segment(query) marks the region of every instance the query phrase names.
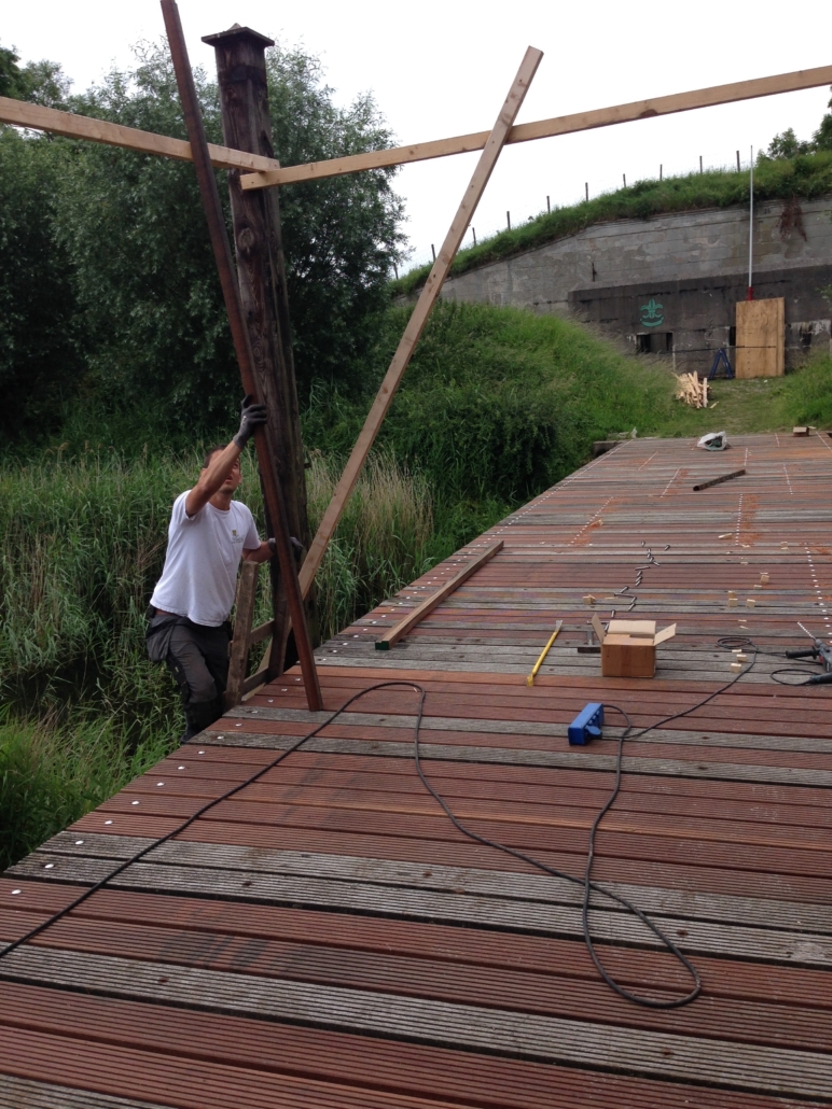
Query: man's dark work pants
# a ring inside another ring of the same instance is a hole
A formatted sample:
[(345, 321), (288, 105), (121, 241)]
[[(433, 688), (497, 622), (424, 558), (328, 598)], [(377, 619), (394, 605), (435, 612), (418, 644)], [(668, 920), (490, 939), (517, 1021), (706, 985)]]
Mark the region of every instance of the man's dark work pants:
[[(222, 695), (226, 688), (229, 664), (228, 649), (230, 630), (228, 623), (215, 628), (183, 621), (173, 627), (165, 660), (180, 688), (186, 720), (186, 730), (182, 738), (183, 742), (193, 737), (216, 721), (223, 714)], [(170, 617), (156, 616), (151, 625), (163, 620)]]

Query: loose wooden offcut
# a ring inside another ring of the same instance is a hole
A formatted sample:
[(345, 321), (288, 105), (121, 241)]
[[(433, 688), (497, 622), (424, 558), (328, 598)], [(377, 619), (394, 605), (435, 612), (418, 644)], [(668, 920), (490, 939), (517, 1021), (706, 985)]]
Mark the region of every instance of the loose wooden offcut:
[(708, 408), (708, 383), (707, 378), (700, 379), (695, 371), (677, 376), (678, 389), (675, 397), (694, 408)]
[(422, 602), (375, 644), (376, 650), (388, 650), (411, 630), (417, 624), (430, 613), (483, 565), (495, 556), (503, 548), (503, 540), (499, 540), (484, 549), (481, 554), (474, 558), (461, 570), (436, 591), (431, 597)]
[[(746, 474), (746, 470), (743, 468), (703, 482), (693, 486), (693, 491), (700, 491)], [(722, 538), (727, 537), (729, 533), (719, 537)]]

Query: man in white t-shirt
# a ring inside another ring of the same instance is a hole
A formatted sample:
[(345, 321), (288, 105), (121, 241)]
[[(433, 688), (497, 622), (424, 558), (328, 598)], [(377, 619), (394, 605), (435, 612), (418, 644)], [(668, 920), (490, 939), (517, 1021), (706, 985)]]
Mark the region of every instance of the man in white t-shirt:
[(256, 428), (267, 422), (265, 405), (254, 404), (248, 395), (243, 402), (240, 429), (228, 445), (208, 451), (196, 486), (176, 497), (168, 533), (168, 546), (163, 571), (151, 597), (151, 618), (147, 641), (150, 659), (167, 663), (180, 687), (186, 719), (184, 740), (192, 737), (222, 716), (222, 698), (228, 674), (229, 615), (234, 604), (237, 573), (241, 559), (262, 563), (273, 556), (273, 543), (260, 540), (250, 510), (232, 497), (242, 482), (240, 454)]

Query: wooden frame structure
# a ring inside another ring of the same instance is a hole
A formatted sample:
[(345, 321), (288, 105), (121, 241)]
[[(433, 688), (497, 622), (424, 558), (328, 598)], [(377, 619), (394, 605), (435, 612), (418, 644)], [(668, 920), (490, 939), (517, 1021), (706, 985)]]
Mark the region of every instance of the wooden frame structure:
[[(722, 85), (519, 125), (514, 122), (543, 53), (529, 48), (493, 130), (298, 166), (282, 168), (276, 159), (207, 143), (187, 88), (190, 72), (175, 0), (161, 0), (189, 130), (189, 142), (0, 97), (0, 122), (182, 160), (194, 160), (200, 178), (206, 212), (219, 206), (208, 196), (210, 167), (242, 171), (241, 183), (244, 190), (271, 187), (480, 150), (482, 155), (404, 333), (386, 375), (298, 576), (280, 535), (278, 546), (298, 640), (304, 641), (301, 658), (310, 709), (319, 706), (320, 695), (302, 612), (295, 590), (306, 597), (345, 506), (434, 305), (484, 189), (504, 144), (528, 141), (728, 103), (832, 84), (832, 65)], [(216, 227), (211, 232), (233, 333), (239, 329), (239, 291), (229, 289), (230, 253), (224, 258)], [(275, 530), (283, 533), (280, 491), (264, 474)], [(244, 383), (250, 379), (251, 352), (243, 338), (235, 334), (235, 343)], [(257, 437), (262, 472), (274, 470), (263, 435)], [(271, 622), (256, 630), (261, 639), (271, 632)], [(268, 667), (256, 676), (268, 679)], [(251, 636), (246, 634), (245, 656)]]

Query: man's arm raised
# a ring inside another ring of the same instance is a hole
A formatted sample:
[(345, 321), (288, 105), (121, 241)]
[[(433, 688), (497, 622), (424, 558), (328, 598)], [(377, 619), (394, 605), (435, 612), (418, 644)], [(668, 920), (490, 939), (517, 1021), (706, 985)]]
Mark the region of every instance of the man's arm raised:
[(188, 493), (185, 503), (186, 514), (190, 518), (194, 517), (211, 499), (221, 488), (232, 474), (239, 461), (242, 451), (233, 439), (226, 447), (212, 454), (206, 467), (202, 469), (197, 483)]
[[(266, 405), (254, 403), (254, 398), (248, 394), (242, 402), (240, 427), (237, 433), (229, 444), (221, 450), (214, 452), (201, 472), (198, 482), (188, 493), (185, 504), (186, 515), (193, 517), (201, 510), (232, 476), (242, 451), (249, 440), (254, 434), (256, 428), (265, 424), (267, 420)], [(239, 483), (239, 476), (235, 488)]]

